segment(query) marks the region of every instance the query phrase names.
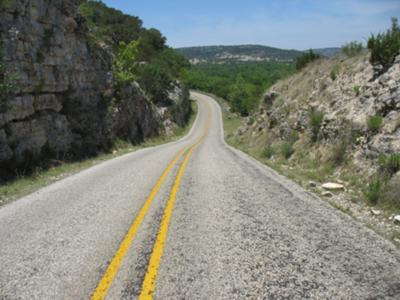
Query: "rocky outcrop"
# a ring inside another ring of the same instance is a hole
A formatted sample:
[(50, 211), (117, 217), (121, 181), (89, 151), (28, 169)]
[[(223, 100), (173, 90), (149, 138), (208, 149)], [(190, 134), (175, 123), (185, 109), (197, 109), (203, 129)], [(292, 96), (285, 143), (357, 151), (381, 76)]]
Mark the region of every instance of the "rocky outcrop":
[[(353, 163), (353, 168), (361, 174), (374, 174), (378, 167), (378, 157), (381, 153), (388, 155), (395, 153), (400, 153), (400, 56), (388, 71), (379, 77), (375, 79), (373, 69), (369, 62), (369, 54), (364, 54), (351, 58), (338, 57), (334, 59), (318, 61), (293, 76), (274, 85), (264, 96), (260, 104), (259, 111), (250, 118), (256, 121), (239, 129), (238, 135), (247, 134), (251, 136), (250, 143), (257, 145), (261, 143), (274, 144), (287, 141), (295, 142), (294, 147), (300, 150), (308, 149), (307, 154), (327, 160), (331, 159), (335, 152), (341, 154), (337, 147), (347, 144), (344, 155)], [(313, 143), (308, 140), (311, 133), (310, 116), (310, 111), (317, 111), (323, 113), (323, 119), (318, 130), (317, 141)], [(372, 116), (381, 116), (383, 126), (375, 131), (368, 129), (368, 118)]]
[[(3, 100), (0, 106), (0, 164), (3, 170), (28, 165), (33, 161), (44, 157), (87, 156), (109, 147), (116, 137), (124, 138), (137, 142), (163, 131), (162, 119), (156, 107), (151, 103), (137, 84), (124, 87), (117, 91), (113, 89), (112, 66), (112, 55), (91, 41), (85, 21), (78, 11), (78, 0), (12, 0), (0, 11), (0, 38), (3, 50), (2, 60), (11, 74), (16, 78), (12, 95)], [(186, 116), (189, 103), (188, 95), (177, 98), (172, 121), (182, 125)]]

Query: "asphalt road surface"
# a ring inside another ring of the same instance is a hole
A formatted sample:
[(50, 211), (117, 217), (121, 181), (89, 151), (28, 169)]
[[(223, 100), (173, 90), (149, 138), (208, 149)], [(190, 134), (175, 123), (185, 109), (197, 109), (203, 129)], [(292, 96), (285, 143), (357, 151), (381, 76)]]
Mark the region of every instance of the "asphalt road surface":
[(400, 252), (392, 244), (316, 197), (309, 195), (295, 184), (244, 154), (228, 146), (224, 143), (220, 107), (209, 97), (194, 93), (192, 97), (198, 101), (199, 113), (191, 132), (180, 141), (139, 151), (108, 161), (53, 184), (17, 201), (0, 208), (0, 299), (168, 299), (400, 299)]

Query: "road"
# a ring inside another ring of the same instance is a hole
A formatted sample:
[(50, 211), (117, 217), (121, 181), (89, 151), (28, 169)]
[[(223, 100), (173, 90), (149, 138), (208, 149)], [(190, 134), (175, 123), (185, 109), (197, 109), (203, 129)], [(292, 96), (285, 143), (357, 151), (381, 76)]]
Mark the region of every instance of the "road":
[(191, 132), (180, 141), (138, 151), (103, 163), (53, 184), (0, 209), (0, 299), (222, 299), (400, 299), (400, 252), (392, 244), (316, 197), (308, 194), (297, 185), (246, 155), (230, 147), (224, 142), (220, 108), (216, 102), (209, 97), (193, 93), (199, 107), (199, 113)]

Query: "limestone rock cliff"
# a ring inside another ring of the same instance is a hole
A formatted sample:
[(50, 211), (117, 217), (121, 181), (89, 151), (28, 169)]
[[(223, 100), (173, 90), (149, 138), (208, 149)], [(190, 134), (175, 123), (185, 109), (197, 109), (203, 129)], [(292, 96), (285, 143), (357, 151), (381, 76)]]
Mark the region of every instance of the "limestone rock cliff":
[[(9, 97), (2, 97), (0, 108), (0, 163), (3, 174), (7, 168), (11, 170), (18, 166), (31, 165), (34, 161), (46, 157), (58, 158), (67, 155), (82, 157), (93, 154), (110, 146), (116, 137), (124, 138), (136, 142), (164, 131), (159, 109), (152, 104), (137, 84), (133, 84), (124, 88), (120, 91), (114, 91), (112, 84), (112, 55), (104, 48), (90, 42), (84, 18), (78, 12), (78, 0), (11, 0), (0, 12), (0, 38), (2, 45), (2, 61), (15, 79), (15, 87)], [(177, 118), (177, 123), (181, 124), (181, 118), (189, 114), (188, 106), (189, 101), (187, 97), (176, 103), (181, 113)], [(120, 101), (114, 104), (118, 92)]]
[[(295, 151), (290, 160), (293, 164), (300, 164), (304, 162), (304, 156), (314, 161), (329, 162), (339, 164), (335, 171), (339, 174), (349, 170), (366, 178), (375, 174), (379, 167), (379, 156), (400, 153), (400, 55), (386, 73), (378, 77), (374, 77), (374, 71), (369, 62), (369, 54), (365, 53), (352, 58), (338, 57), (333, 59), (317, 61), (289, 78), (278, 82), (264, 95), (258, 111), (247, 120), (247, 124), (238, 129), (238, 136), (248, 141), (251, 147), (269, 147), (273, 145), (278, 146), (282, 143), (291, 143)], [(315, 141), (309, 141), (312, 130), (310, 115), (312, 111), (320, 112), (322, 116)], [(367, 121), (374, 116), (381, 119), (382, 125), (374, 130), (370, 129)], [(341, 164), (339, 160), (345, 160), (346, 164)]]

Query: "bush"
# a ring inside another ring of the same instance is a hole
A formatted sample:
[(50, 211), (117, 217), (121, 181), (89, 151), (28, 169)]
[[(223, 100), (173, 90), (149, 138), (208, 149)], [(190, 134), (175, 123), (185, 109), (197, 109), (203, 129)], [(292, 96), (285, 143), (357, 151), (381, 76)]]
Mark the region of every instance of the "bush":
[(293, 144), (289, 142), (284, 142), (281, 146), (281, 152), (282, 156), (286, 159), (290, 158), (293, 155), (294, 151)]
[(367, 126), (369, 131), (373, 132), (377, 132), (383, 125), (383, 118), (380, 116), (369, 116), (367, 120)]
[(380, 73), (387, 71), (394, 62), (396, 56), (400, 54), (400, 29), (397, 18), (392, 18), (392, 27), (385, 33), (379, 33), (377, 36), (373, 35), (369, 38), (367, 47), (371, 52), (370, 62), (373, 66), (382, 68)]
[(275, 154), (275, 150), (271, 145), (267, 145), (269, 146), (266, 146), (264, 150), (262, 152), (262, 157), (269, 159), (273, 157)]
[(380, 179), (373, 179), (368, 185), (364, 191), (364, 194), (369, 204), (374, 205), (378, 204), (378, 202), (380, 198), (382, 188), (384, 184), (384, 182)]
[(388, 155), (381, 154), (379, 157), (379, 163), (382, 171), (386, 174), (390, 176), (391, 176), (395, 174), (399, 171), (400, 171), (400, 154), (391, 154), (387, 156)]
[(302, 69), (311, 62), (316, 60), (320, 58), (321, 56), (317, 54), (314, 53), (312, 49), (310, 49), (309, 52), (303, 54), (296, 58), (296, 70), (298, 70), (298, 71)]
[(309, 115), (309, 121), (311, 129), (312, 137), (312, 141), (314, 142), (317, 140), (320, 128), (321, 127), (324, 116), (324, 113), (319, 111), (313, 110), (312, 110)]
[(353, 42), (348, 43), (343, 46), (342, 47), (342, 52), (349, 57), (355, 56), (360, 53), (362, 52), (363, 48), (362, 43), (360, 43), (356, 41), (351, 41)]

